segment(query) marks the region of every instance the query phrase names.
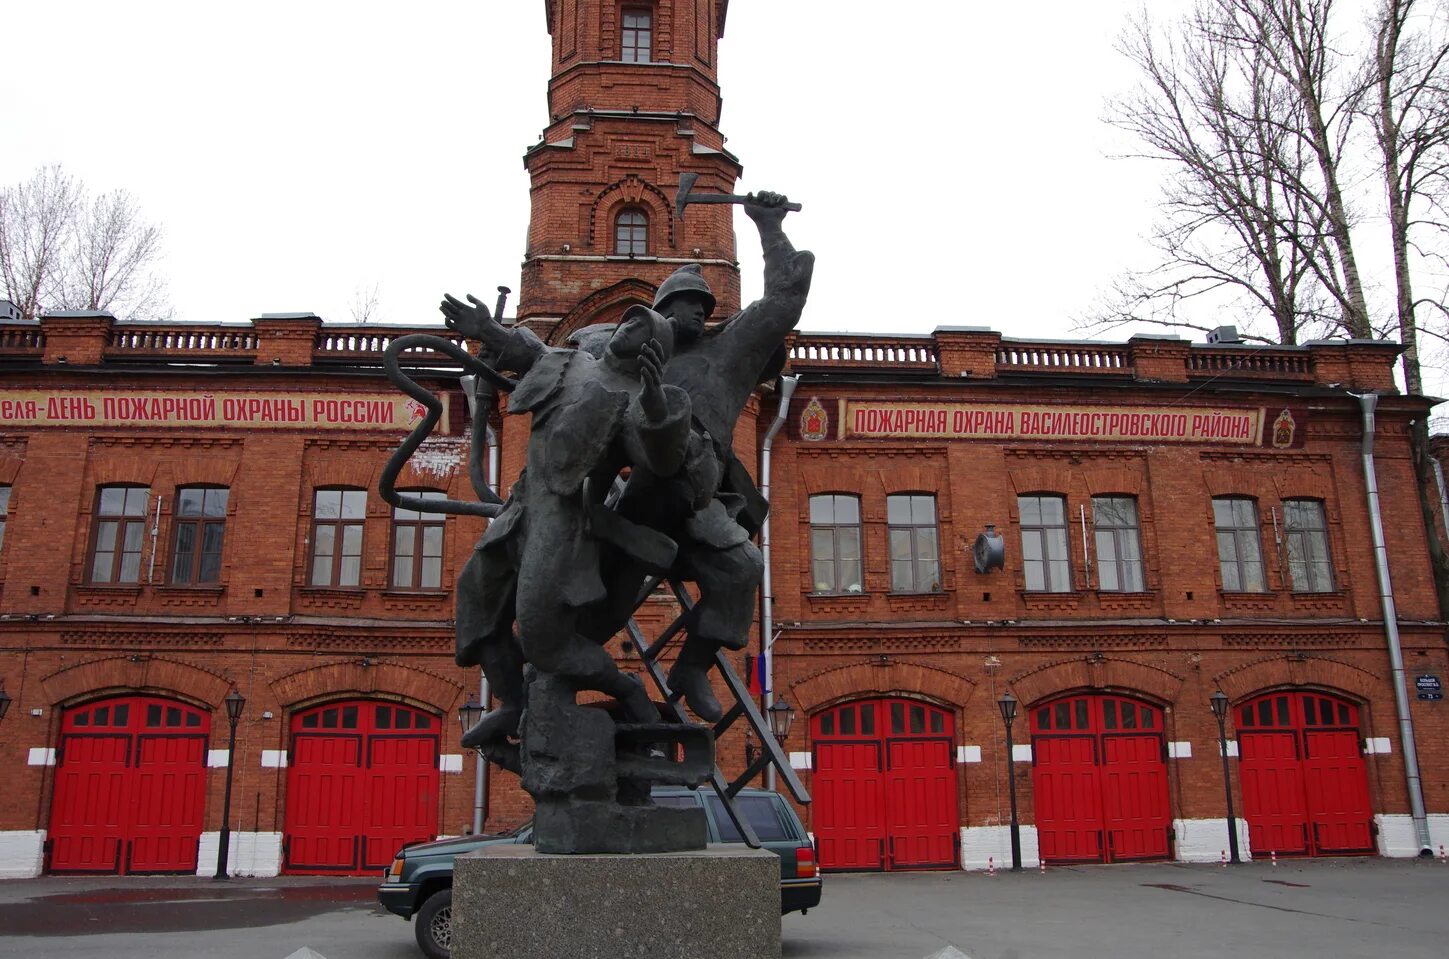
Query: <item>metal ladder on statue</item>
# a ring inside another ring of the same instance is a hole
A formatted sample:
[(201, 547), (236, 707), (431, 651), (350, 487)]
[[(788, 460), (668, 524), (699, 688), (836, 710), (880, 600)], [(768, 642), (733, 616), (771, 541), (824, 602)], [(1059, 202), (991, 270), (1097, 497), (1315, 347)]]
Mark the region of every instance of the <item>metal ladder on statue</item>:
[[(761, 742), (760, 754), (737, 778), (729, 780), (717, 762), (708, 780), (723, 808), (744, 841), (750, 848), (760, 848), (761, 843), (753, 827), (741, 813), (734, 800), (740, 791), (761, 772), (773, 766), (791, 795), (798, 803), (809, 804), (810, 798), (747, 688), (734, 669), (723, 649), (716, 651), (714, 664), (734, 700), (713, 728), (716, 744), (724, 733), (743, 717)], [(658, 658), (675, 639), (686, 633), (695, 615), (695, 603), (681, 582), (670, 579), (668, 583), (681, 608), (681, 613), (652, 643), (647, 640), (634, 618), (630, 618), (626, 627), (628, 636), (658, 691), (664, 696), (666, 708), (678, 723), (691, 723), (679, 695), (670, 690)], [(665, 578), (656, 576), (647, 582), (641, 596), (647, 598)]]

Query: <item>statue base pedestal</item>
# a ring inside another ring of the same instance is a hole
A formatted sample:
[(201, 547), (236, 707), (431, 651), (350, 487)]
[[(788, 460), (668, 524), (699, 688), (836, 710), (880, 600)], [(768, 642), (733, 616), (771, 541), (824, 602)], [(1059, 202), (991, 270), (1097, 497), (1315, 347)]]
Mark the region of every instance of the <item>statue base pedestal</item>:
[(526, 845), (505, 844), (487, 847), (455, 859), (451, 927), (451, 959), (620, 959), (777, 959), (781, 956), (780, 859), (768, 850), (753, 850), (738, 844), (713, 844), (703, 851), (624, 855), (548, 855)]

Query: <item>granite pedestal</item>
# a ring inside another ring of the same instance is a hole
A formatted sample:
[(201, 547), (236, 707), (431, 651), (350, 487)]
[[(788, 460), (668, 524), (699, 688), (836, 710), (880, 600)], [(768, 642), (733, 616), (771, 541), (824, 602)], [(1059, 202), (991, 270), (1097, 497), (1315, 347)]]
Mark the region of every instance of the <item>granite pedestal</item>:
[(538, 853), (532, 846), (507, 844), (487, 847), (457, 858), (454, 869), (451, 952), (453, 959), (700, 959), (777, 959), (781, 954), (779, 858), (767, 850), (752, 850), (737, 844), (714, 844), (701, 851), (623, 855), (553, 855)]

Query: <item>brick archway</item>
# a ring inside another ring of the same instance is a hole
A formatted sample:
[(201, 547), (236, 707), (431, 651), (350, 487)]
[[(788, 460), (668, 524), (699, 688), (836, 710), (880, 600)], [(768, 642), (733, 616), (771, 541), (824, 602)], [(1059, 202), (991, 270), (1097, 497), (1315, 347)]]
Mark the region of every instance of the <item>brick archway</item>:
[(963, 707), (975, 689), (976, 683), (958, 674), (936, 667), (908, 661), (891, 660), (883, 663), (855, 664), (829, 668), (790, 685), (796, 706), (807, 715), (827, 705), (849, 699), (905, 694), (923, 695), (958, 708)]
[(393, 663), (349, 660), (307, 668), (276, 679), (269, 684), (283, 708), (291, 709), (347, 695), (398, 697), (428, 709), (449, 713), (463, 696), (463, 686), (422, 670)]
[(65, 668), (42, 678), (41, 683), (51, 703), (60, 706), (110, 691), (152, 692), (175, 695), (212, 710), (219, 706), (232, 685), (231, 681), (216, 673), (176, 660), (147, 656), (120, 656), (90, 661)]
[(1029, 705), (1074, 689), (1112, 689), (1142, 693), (1164, 704), (1176, 702), (1184, 678), (1161, 668), (1129, 660), (1110, 657), (1086, 657), (1049, 664), (1008, 679), (1008, 684), (1021, 702)]
[(657, 291), (656, 287), (641, 279), (629, 278), (597, 291), (582, 300), (566, 314), (549, 334), (547, 340), (548, 345), (561, 347), (567, 345), (569, 337), (578, 330), (591, 325), (618, 322), (627, 308), (635, 304), (650, 305)]
[(1381, 676), (1351, 664), (1325, 657), (1300, 657), (1290, 654), (1267, 657), (1217, 674), (1212, 678), (1234, 704), (1260, 691), (1273, 688), (1310, 686), (1346, 692), (1365, 702), (1371, 700), (1376, 691), (1383, 690), (1385, 681)]

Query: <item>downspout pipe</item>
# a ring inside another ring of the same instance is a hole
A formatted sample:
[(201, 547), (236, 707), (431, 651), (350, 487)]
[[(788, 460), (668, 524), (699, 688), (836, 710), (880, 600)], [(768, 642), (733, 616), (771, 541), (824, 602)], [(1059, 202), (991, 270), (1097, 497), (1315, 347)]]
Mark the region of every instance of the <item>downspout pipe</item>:
[[(477, 486), (479, 479), (496, 494), (499, 488), (499, 440), (496, 432), (487, 422), (494, 395), (471, 376), (464, 376), (461, 381), (469, 415), (474, 424), (471, 435), (475, 444), (480, 436), (484, 439), (486, 448), (486, 470), (480, 478), (477, 474), (477, 451), (470, 450), (470, 477)], [(473, 835), (481, 835), (486, 814), (488, 791), (488, 765), (479, 753), (475, 767), (475, 792), (472, 822)], [(480, 671), (478, 701), (486, 711), (489, 704), (490, 689), (486, 676)], [(489, 400), (487, 404), (480, 403), (481, 399)], [(480, 424), (484, 430), (477, 429)]]
[(1376, 393), (1354, 394), (1360, 403), (1363, 423), (1361, 454), (1386, 641), (1391, 665), (1392, 681), (1412, 817), (1421, 857), (1433, 855), (1424, 802), (1403, 658), (1383, 527), (1374, 455)]
[[(774, 630), (770, 525), (770, 512), (767, 511), (761, 529), (761, 549), (763, 564), (761, 620), (761, 637), (765, 679), (764, 705), (767, 712), (774, 702), (774, 662), (773, 658)], [(792, 396), (799, 383), (799, 375), (780, 377), (777, 414), (766, 435), (761, 447), (760, 486), (761, 495), (769, 502), (771, 486), (771, 453), (774, 439), (786, 421)], [(771, 764), (766, 771), (766, 787), (771, 790), (776, 790), (776, 770)]]

